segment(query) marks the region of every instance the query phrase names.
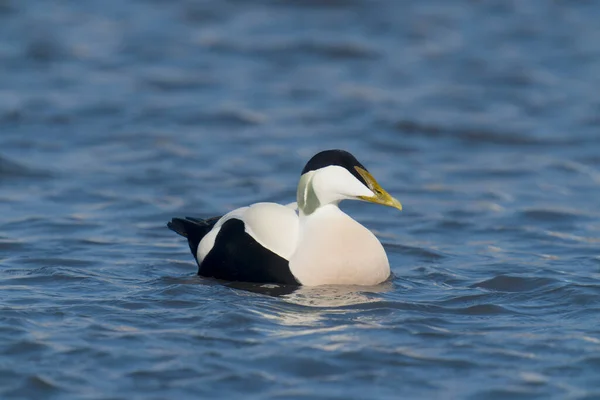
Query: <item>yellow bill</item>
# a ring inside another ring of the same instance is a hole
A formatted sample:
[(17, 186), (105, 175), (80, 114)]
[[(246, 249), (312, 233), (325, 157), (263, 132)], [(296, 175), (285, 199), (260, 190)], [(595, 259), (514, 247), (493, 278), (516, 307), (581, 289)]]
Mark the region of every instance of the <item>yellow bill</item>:
[(383, 189), (375, 179), (369, 172), (362, 168), (355, 166), (355, 170), (361, 175), (366, 182), (368, 187), (375, 195), (373, 196), (359, 196), (360, 199), (366, 201), (396, 208), (399, 210), (402, 210), (402, 205), (397, 199), (393, 197)]

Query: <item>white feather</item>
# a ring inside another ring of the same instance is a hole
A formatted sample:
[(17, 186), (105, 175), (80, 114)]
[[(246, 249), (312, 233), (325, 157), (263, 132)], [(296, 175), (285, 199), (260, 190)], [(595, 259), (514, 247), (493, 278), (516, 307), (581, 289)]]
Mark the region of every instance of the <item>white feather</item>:
[(274, 203), (257, 203), (253, 205), (244, 213), (243, 218), (246, 232), (252, 236), (259, 244), (285, 259), (288, 260), (295, 250), (298, 239), (298, 217), (295, 211), (288, 207)]
[(329, 166), (324, 168), (317, 170), (312, 177), (311, 181), (312, 187), (319, 200), (322, 205), (334, 203), (347, 199), (355, 199), (360, 196), (372, 196), (375, 194), (346, 169), (339, 166)]
[(295, 250), (297, 242), (298, 230), (298, 217), (295, 211), (290, 207), (274, 203), (257, 203), (250, 206), (236, 209), (226, 214), (216, 223), (212, 229), (199, 243), (197, 254), (198, 261), (201, 263), (206, 256), (214, 246), (216, 238), (223, 224), (231, 219), (239, 219), (244, 223), (245, 231), (257, 241), (261, 245), (287, 260)]
[(295, 211), (299, 210), (298, 209), (298, 205), (297, 202), (291, 202), (293, 203), (289, 203), (285, 205), (287, 207)]

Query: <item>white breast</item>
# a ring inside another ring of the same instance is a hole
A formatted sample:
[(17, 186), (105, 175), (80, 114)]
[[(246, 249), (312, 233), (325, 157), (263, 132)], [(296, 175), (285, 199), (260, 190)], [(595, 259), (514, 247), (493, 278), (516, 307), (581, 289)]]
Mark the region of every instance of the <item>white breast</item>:
[(383, 247), (374, 234), (344, 213), (335, 205), (331, 204), (319, 208), (312, 214), (301, 217), (299, 242), (296, 251), (290, 259), (290, 268), (292, 273), (303, 285), (312, 286), (327, 284), (366, 285), (375, 285), (384, 281), (389, 277), (390, 271), (388, 259)]

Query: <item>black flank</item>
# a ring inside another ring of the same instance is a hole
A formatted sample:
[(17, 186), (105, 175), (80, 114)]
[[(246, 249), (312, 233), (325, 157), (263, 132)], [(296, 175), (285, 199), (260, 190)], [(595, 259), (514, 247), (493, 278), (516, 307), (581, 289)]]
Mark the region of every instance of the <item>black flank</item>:
[(236, 219), (230, 219), (222, 225), (215, 241), (215, 245), (202, 262), (199, 269), (199, 275), (232, 281), (282, 284), (295, 285), (299, 284), (290, 271), (288, 261), (262, 246), (246, 233), (243, 221)]

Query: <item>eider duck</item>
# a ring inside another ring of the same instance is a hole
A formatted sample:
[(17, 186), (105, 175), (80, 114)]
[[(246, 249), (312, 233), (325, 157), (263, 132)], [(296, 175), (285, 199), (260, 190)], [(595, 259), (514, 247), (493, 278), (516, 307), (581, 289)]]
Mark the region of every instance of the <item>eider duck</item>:
[(310, 159), (302, 171), (297, 190), (297, 205), (284, 205), (263, 202), (236, 209), (222, 216), (203, 220), (192, 218), (173, 218), (167, 225), (169, 229), (187, 238), (192, 254), (198, 263), (198, 275), (230, 281), (313, 286), (329, 284), (356, 285), (376, 285), (388, 279), (390, 272), (389, 262), (383, 246), (372, 232), (340, 210), (339, 203), (343, 200), (360, 200), (392, 207), (402, 210), (402, 204), (385, 191), (361, 163), (351, 153), (341, 150), (327, 150), (317, 154)]

